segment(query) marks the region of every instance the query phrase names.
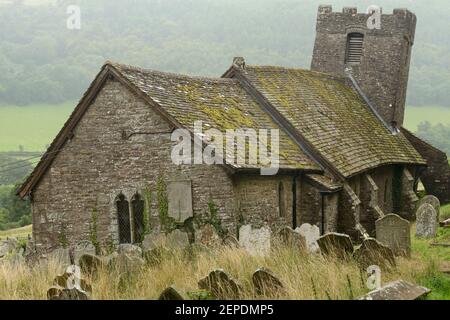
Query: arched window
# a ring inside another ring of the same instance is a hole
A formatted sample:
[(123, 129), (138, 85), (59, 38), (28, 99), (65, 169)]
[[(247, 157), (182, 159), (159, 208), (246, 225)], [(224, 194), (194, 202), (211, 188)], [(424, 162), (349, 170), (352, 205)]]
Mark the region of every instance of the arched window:
[(285, 190), (283, 182), (279, 182), (278, 187), (278, 201), (279, 213), (280, 217), (285, 217), (286, 215), (286, 199)]
[(363, 52), (364, 35), (360, 33), (349, 33), (347, 39), (346, 59), (346, 63), (360, 63)]
[(123, 194), (120, 194), (116, 199), (117, 212), (118, 220), (119, 242), (120, 244), (127, 243), (131, 243), (131, 231), (130, 220), (129, 203)]
[(139, 194), (135, 194), (131, 202), (132, 206), (133, 226), (133, 240), (135, 243), (139, 243), (143, 241), (144, 233), (145, 233), (144, 220), (144, 209), (145, 203), (141, 196)]

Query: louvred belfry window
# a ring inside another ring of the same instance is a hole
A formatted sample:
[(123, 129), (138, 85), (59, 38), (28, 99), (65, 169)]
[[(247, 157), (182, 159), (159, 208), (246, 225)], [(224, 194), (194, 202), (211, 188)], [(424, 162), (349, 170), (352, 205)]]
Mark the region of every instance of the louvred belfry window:
[(348, 36), (347, 42), (346, 63), (360, 63), (363, 52), (364, 35), (360, 33), (350, 33)]

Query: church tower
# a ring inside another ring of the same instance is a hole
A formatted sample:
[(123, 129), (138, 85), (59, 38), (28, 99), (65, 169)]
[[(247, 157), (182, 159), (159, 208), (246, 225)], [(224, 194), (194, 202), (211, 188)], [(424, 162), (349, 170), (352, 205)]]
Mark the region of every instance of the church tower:
[(315, 71), (344, 75), (349, 71), (365, 95), (387, 124), (399, 127), (403, 124), (404, 116), (406, 95), (411, 55), (411, 51), (414, 41), (416, 22), (416, 15), (405, 9), (394, 9), (393, 14), (382, 14), (381, 8), (376, 9), (370, 13), (358, 13), (356, 8), (344, 8), (342, 12), (333, 12), (331, 6), (320, 6), (318, 10), (315, 43), (311, 69)]

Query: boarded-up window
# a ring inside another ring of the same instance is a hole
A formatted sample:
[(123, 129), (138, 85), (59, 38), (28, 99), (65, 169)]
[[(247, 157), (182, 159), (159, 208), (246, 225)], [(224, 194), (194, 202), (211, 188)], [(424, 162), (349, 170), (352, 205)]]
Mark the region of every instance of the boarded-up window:
[(183, 222), (187, 219), (193, 216), (192, 195), (192, 190), (191, 181), (188, 180), (184, 181), (173, 181), (169, 182), (167, 187), (168, 197), (168, 215), (173, 218), (178, 222)]
[(360, 63), (362, 57), (363, 51), (364, 35), (360, 33), (350, 33), (348, 36), (347, 41), (346, 62), (347, 63)]
[(126, 199), (122, 194), (117, 197), (116, 201), (118, 220), (119, 241), (121, 244), (126, 243), (131, 243), (131, 235), (130, 220), (129, 203)]
[(133, 227), (133, 236), (134, 234), (133, 240), (136, 244), (142, 242), (144, 235), (145, 231), (144, 224), (144, 209), (145, 205), (144, 201), (140, 195), (136, 194), (133, 198), (131, 203), (132, 205)]

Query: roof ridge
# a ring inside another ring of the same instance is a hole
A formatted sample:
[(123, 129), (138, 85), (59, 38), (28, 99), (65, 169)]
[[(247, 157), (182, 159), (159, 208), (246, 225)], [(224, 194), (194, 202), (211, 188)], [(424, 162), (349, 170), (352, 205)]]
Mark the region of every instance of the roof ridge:
[(107, 60), (104, 65), (107, 65), (113, 67), (122, 71), (121, 69), (127, 69), (133, 71), (145, 73), (152, 73), (150, 74), (165, 76), (170, 77), (174, 77), (189, 80), (201, 80), (214, 82), (221, 83), (237, 83), (237, 80), (233, 79), (216, 77), (212, 77), (195, 75), (190, 75), (172, 72), (162, 71), (126, 64), (111, 61)]
[(331, 73), (322, 72), (314, 70), (303, 68), (293, 67), (289, 67), (273, 65), (246, 65), (245, 69), (246, 68), (257, 68), (261, 69), (265, 68), (269, 68), (281, 70), (299, 71), (306, 72), (313, 74), (316, 74), (322, 76), (326, 76), (330, 78), (339, 79), (346, 79), (346, 77), (344, 76), (339, 75)]

